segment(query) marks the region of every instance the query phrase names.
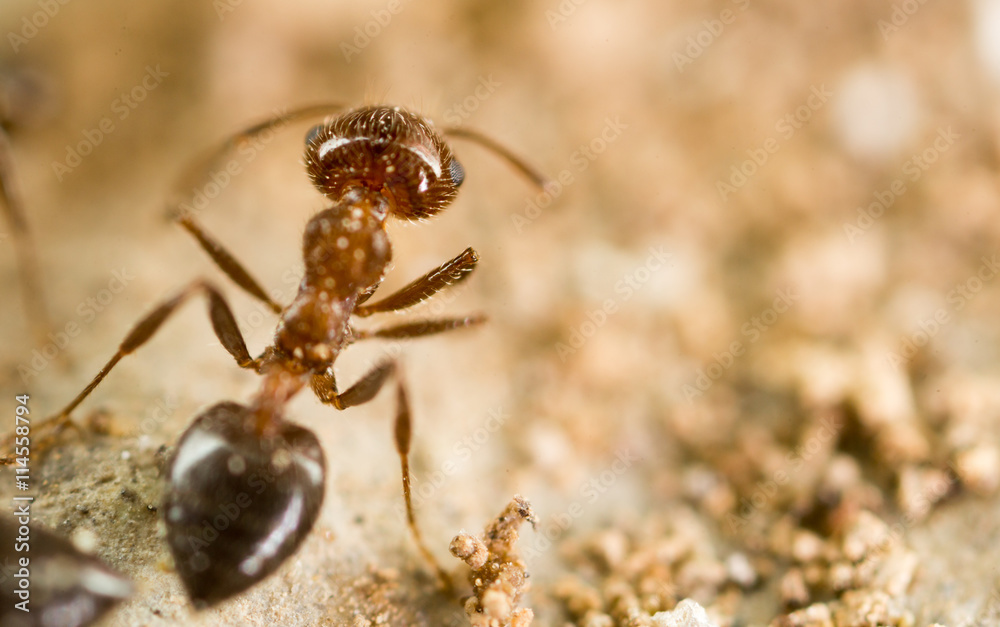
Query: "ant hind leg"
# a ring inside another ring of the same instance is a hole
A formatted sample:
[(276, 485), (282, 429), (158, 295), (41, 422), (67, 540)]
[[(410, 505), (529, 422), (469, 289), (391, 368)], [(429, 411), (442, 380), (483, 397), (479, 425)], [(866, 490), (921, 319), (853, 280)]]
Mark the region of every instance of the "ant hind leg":
[[(409, 456), (412, 437), (412, 422), (409, 404), (402, 378), (397, 375), (397, 413), (394, 426), (394, 438), (397, 451), (400, 458), (403, 490), (407, 517), (407, 523), (418, 549), (424, 558), (433, 568), (444, 590), (449, 593), (453, 588), (451, 580), (447, 573), (435, 558), (427, 546), (417, 524), (411, 496), (411, 481), (409, 467)], [(338, 393), (332, 368), (325, 373), (313, 377), (312, 386), (321, 402), (334, 405), (339, 410), (365, 403), (375, 396), (392, 374), (397, 373), (397, 363), (393, 361), (383, 361), (343, 393)]]
[(419, 528), (416, 523), (415, 515), (412, 503), (409, 466), (409, 456), (412, 432), (412, 423), (409, 405), (405, 387), (401, 378), (397, 378), (397, 413), (394, 429), (395, 442), (401, 465), (401, 471), (408, 525), (419, 549), (427, 561), (431, 563), (445, 591), (450, 592), (453, 586), (449, 576), (435, 559), (425, 544)]
[[(209, 283), (203, 280), (196, 280), (142, 318), (132, 329), (121, 343), (117, 351), (85, 388), (67, 405), (58, 413), (36, 424), (35, 431), (44, 442), (51, 443), (67, 426), (71, 425), (70, 416), (74, 409), (96, 388), (123, 357), (133, 352), (148, 341), (171, 315), (190, 297), (199, 292), (205, 292), (208, 298), (210, 319), (216, 336), (240, 367), (256, 369), (258, 365), (257, 361), (251, 358), (232, 312), (221, 293)], [(0, 450), (9, 450), (14, 441), (11, 434), (0, 443)], [(8, 465), (14, 462), (11, 455), (0, 457), (0, 465)], [(41, 451), (41, 447), (36, 447), (36, 451)]]

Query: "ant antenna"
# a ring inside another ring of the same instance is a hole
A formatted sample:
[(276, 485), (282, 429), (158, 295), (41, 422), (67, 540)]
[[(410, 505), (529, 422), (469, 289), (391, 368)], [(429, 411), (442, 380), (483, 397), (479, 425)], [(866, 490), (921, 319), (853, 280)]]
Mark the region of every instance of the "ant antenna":
[(336, 114), (348, 108), (340, 103), (318, 103), (279, 113), (229, 136), (214, 148), (206, 152), (203, 157), (194, 160), (179, 178), (171, 197), (169, 213), (172, 219), (178, 219), (185, 213), (181, 205), (182, 199), (188, 199), (192, 189), (205, 182), (215, 164), (232, 151), (266, 132), (300, 120)]
[(467, 140), (480, 145), (506, 161), (538, 188), (543, 189), (553, 181), (530, 166), (526, 162), (492, 139), (476, 131), (460, 127), (449, 127), (442, 130), (446, 136)]

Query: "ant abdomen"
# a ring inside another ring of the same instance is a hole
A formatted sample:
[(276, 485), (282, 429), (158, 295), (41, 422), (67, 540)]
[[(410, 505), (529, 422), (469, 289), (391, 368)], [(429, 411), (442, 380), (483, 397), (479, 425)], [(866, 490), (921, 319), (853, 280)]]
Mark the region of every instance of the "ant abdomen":
[(279, 431), (272, 437), (262, 438), (253, 427), (255, 414), (250, 408), (230, 401), (216, 404), (202, 413), (180, 439), (168, 470), (169, 491), (164, 506), (168, 540), (182, 581), (196, 607), (212, 605), (244, 590), (273, 572), (297, 549), (317, 519), (324, 496), (325, 461), (319, 442), (311, 431), (283, 421), (278, 424)]
[(457, 188), (464, 178), (464, 170), (428, 119), (398, 107), (384, 106), (371, 106), (353, 110), (336, 118), (327, 124), (314, 127), (307, 136), (306, 163), (310, 178), (319, 190), (336, 202), (352, 187), (360, 186), (384, 196), (393, 216), (404, 219), (418, 219), (432, 216), (448, 205), (455, 197)]

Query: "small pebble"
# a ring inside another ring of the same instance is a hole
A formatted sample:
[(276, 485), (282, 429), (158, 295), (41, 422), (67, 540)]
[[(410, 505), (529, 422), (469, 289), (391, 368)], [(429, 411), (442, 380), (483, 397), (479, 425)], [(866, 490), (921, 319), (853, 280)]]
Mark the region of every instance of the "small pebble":
[(710, 620), (704, 608), (693, 600), (685, 599), (679, 603), (672, 611), (656, 613), (652, 618), (653, 627), (718, 627), (715, 623)]

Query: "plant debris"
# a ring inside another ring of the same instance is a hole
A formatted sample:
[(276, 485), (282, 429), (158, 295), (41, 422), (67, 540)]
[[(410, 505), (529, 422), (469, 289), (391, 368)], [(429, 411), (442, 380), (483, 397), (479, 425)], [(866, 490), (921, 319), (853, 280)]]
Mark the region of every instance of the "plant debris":
[(537, 524), (537, 519), (528, 502), (518, 494), (512, 500), (496, 519), (487, 526), (482, 536), (478, 537), (463, 531), (454, 537), (450, 545), (450, 551), (456, 557), (466, 562), (472, 570), (469, 580), (473, 587), (473, 595), (466, 600), (464, 606), (472, 627), (529, 627), (535, 615), (530, 608), (517, 608), (518, 602), (529, 586), (527, 569), (515, 547), (519, 536), (519, 528), (524, 521), (530, 522), (534, 528)]

